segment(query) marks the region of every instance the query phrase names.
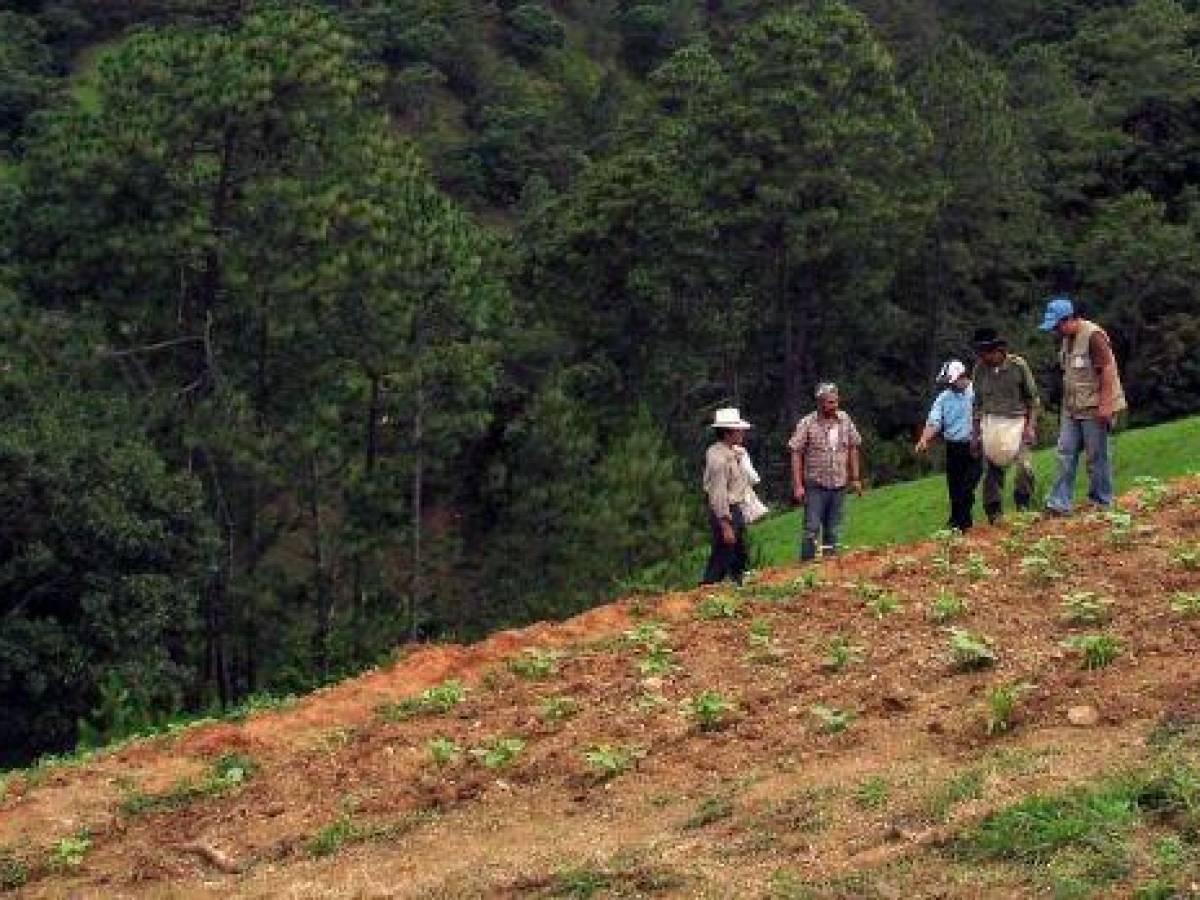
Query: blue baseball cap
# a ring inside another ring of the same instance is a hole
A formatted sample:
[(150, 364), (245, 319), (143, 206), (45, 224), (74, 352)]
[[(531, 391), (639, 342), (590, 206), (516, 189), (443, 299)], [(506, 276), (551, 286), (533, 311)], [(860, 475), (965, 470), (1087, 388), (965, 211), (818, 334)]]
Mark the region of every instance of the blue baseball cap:
[(1051, 331), (1063, 320), (1074, 314), (1074, 307), (1070, 299), (1065, 295), (1060, 294), (1050, 298), (1046, 307), (1043, 320), (1039, 328), (1043, 331)]

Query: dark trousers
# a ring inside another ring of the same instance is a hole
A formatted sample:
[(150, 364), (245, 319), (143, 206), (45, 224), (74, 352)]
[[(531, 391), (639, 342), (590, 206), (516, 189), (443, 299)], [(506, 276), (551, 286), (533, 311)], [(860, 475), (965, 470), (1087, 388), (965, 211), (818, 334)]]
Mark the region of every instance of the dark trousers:
[(804, 518), (800, 557), (802, 562), (815, 559), (817, 544), (820, 539), (823, 556), (836, 554), (843, 514), (845, 488), (826, 488), (811, 482), (805, 482)]
[(731, 503), (730, 508), (735, 540), (733, 544), (724, 543), (720, 521), (709, 508), (711, 550), (702, 579), (701, 584), (711, 584), (723, 581), (727, 576), (740, 586), (747, 564), (747, 554), (745, 542), (745, 523), (740, 505)]
[(972, 526), (972, 513), (975, 497), (975, 489), (982, 474), (982, 463), (981, 458), (972, 454), (969, 441), (946, 441), (946, 479), (950, 505), (949, 528), (967, 531)]
[[(1017, 511), (1027, 511), (1030, 507), (1035, 488), (1035, 478), (1029, 446), (1022, 445), (1020, 452), (1012, 464), (1014, 470), (1013, 500)], [(1006, 469), (986, 460), (982, 491), (983, 507), (990, 521), (997, 521), (1000, 516)]]

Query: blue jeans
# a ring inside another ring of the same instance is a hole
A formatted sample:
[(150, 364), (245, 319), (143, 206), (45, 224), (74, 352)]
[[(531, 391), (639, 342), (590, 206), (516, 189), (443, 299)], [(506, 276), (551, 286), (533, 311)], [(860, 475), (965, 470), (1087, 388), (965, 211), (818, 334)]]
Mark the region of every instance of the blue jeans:
[(802, 561), (815, 559), (818, 536), (820, 536), (823, 555), (835, 554), (842, 519), (845, 488), (827, 488), (808, 482), (805, 486), (805, 513), (800, 557)]
[(1089, 479), (1088, 498), (1096, 504), (1106, 507), (1112, 505), (1113, 495), (1111, 463), (1108, 453), (1108, 428), (1093, 418), (1077, 419), (1063, 416), (1057, 446), (1058, 469), (1056, 479), (1047, 498), (1046, 507), (1065, 514), (1070, 511), (1080, 451), (1085, 452)]

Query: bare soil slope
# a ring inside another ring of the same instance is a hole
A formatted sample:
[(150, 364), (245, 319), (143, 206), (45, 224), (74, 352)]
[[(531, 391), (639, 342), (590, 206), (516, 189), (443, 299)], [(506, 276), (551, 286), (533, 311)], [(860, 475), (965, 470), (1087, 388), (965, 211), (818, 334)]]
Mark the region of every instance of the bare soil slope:
[[(1175, 483), (1165, 497), (1125, 497), (1133, 521), (1096, 515), (979, 529), (964, 540), (853, 554), (810, 569), (773, 569), (748, 588), (631, 598), (568, 621), (499, 634), (477, 645), (420, 648), (397, 664), (312, 695), (289, 709), (138, 743), (80, 765), (9, 779), (0, 804), (0, 885), (27, 897), (503, 897), (536, 896), (789, 897), (826, 896), (1027, 896), (1067, 882), (1034, 864), (968, 861), (953, 848), (984, 817), (1021, 799), (1151, 763), (1163, 736), (1200, 736), (1200, 619), (1171, 608), (1170, 599), (1200, 593), (1200, 481)], [(1159, 856), (1130, 853), (1122, 870), (1092, 883), (1119, 897), (1156, 873)], [(1090, 670), (1064, 639), (1101, 633), (1120, 641), (1111, 663)], [(997, 659), (989, 666), (959, 634), (963, 659), (953, 659), (951, 626), (987, 639)], [(1090, 607), (1106, 623), (1070, 624), (1063, 595), (1078, 593), (1074, 612)], [(930, 611), (940, 597), (965, 600), (966, 612), (942, 622)], [(1005, 722), (995, 688), (1018, 684), (1014, 712)], [(1185, 856), (1172, 877), (1193, 877), (1197, 852), (1184, 839)]]

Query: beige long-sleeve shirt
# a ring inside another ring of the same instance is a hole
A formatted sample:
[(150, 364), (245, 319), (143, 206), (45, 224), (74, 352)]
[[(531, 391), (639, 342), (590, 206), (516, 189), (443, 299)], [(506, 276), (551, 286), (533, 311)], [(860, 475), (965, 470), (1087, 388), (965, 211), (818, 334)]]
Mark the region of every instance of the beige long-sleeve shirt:
[(703, 485), (707, 495), (710, 509), (718, 519), (731, 517), (730, 505), (743, 502), (750, 487), (749, 477), (740, 463), (738, 451), (721, 441), (716, 441), (707, 449)]

